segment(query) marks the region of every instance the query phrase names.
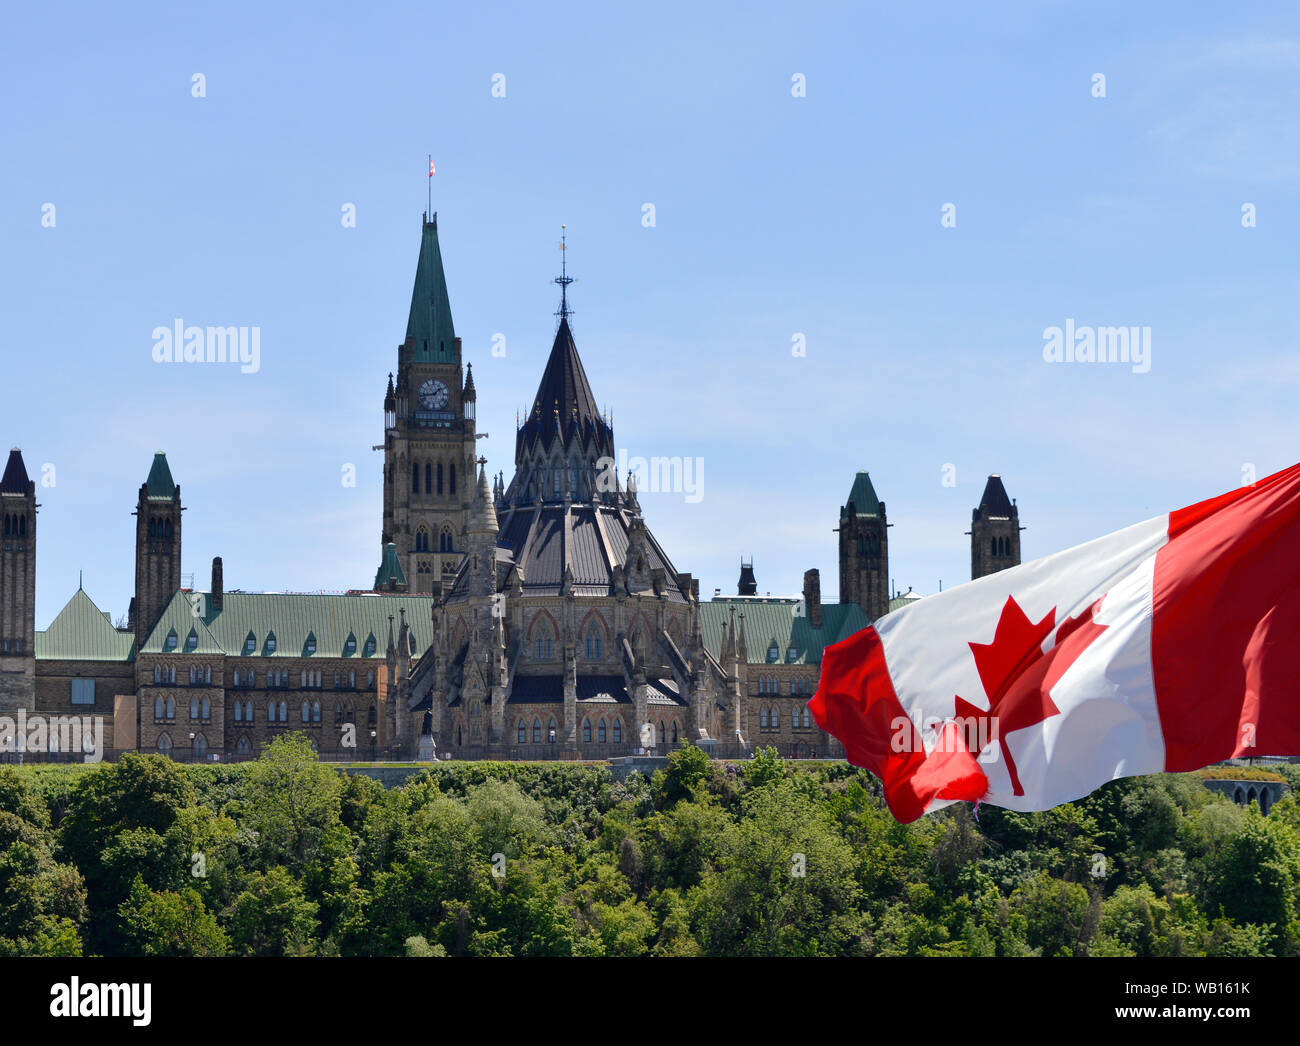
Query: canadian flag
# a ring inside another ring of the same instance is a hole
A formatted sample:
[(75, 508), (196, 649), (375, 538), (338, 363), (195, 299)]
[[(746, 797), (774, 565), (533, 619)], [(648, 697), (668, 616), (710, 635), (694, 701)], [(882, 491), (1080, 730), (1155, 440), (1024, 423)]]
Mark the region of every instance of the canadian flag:
[(809, 705), (820, 727), (842, 740), (848, 759), (880, 776), (891, 812), (904, 824), (954, 801), (984, 802), (1019, 811), (1042, 810), (1084, 796), (1111, 779), (1165, 771), (1190, 771), (1233, 756), (1300, 754), (1300, 471), (1300, 464), (1243, 488), (915, 602), (824, 651), (820, 684)]

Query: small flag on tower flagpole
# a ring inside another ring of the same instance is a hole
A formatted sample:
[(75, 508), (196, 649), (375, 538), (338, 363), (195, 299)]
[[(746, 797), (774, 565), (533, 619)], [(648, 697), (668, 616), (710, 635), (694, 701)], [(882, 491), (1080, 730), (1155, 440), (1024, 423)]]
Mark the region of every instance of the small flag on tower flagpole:
[(432, 177), (435, 173), (435, 166), (434, 162), (430, 156), (429, 161), (429, 177)]

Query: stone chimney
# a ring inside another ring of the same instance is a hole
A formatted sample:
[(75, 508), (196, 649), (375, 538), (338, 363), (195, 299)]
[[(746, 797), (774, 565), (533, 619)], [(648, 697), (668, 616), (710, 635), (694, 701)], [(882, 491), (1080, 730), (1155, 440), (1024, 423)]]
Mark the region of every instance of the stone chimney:
[(803, 597), (810, 625), (814, 628), (820, 628), (822, 624), (822, 611), (820, 591), (820, 575), (818, 569), (811, 569), (804, 572), (803, 591)]
[(224, 588), (222, 557), (214, 557), (212, 564), (210, 599), (213, 610), (220, 610), (223, 608)]

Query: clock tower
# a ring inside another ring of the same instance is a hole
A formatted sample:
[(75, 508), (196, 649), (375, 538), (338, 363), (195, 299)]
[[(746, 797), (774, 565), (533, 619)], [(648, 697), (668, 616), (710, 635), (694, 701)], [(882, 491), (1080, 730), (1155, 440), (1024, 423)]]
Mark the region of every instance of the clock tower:
[(454, 332), (437, 231), (437, 216), (426, 213), (405, 339), (398, 349), (396, 380), (390, 372), (384, 405), (384, 493), (381, 562), (374, 589), (439, 595), (454, 577), (464, 555), (468, 517), (475, 491), (473, 466), (476, 441), (475, 398), (472, 371), (463, 370), (461, 341)]

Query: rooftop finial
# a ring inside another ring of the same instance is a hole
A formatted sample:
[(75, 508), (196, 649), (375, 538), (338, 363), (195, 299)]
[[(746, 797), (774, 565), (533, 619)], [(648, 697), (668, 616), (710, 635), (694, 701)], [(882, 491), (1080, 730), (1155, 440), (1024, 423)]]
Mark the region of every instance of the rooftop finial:
[(562, 224), (562, 236), (560, 246), (562, 262), (562, 275), (554, 280), (562, 289), (561, 307), (557, 315), (564, 319), (570, 314), (567, 305), (567, 286), (573, 282), (573, 278), (567, 277), (567, 225)]

